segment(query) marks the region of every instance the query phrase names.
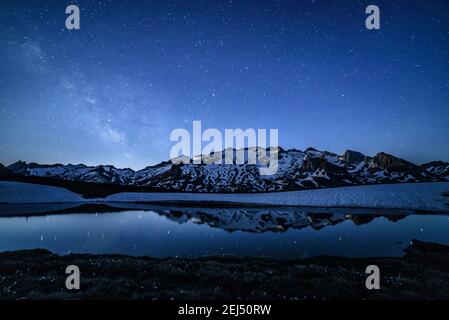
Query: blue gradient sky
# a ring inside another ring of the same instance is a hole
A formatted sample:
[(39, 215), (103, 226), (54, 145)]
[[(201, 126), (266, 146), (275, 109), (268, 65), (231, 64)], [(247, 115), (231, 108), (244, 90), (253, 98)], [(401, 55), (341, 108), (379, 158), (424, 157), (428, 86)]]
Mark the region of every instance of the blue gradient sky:
[[(113, 164), (120, 167), (140, 168), (169, 158), (171, 129), (191, 127), (193, 120), (201, 120), (204, 128), (278, 128), (280, 146), (304, 149), (310, 146), (339, 153), (349, 148), (371, 155), (384, 150), (417, 163), (433, 160), (449, 160), (449, 1), (337, 1), (323, 0), (270, 2), (266, 1), (19, 1), (2, 0), (0, 7), (0, 163), (9, 164), (20, 159), (45, 163)], [(366, 6), (374, 2), (381, 9), (381, 30), (368, 31), (364, 24)], [(81, 12), (81, 30), (65, 30), (65, 7), (71, 3), (79, 5)]]

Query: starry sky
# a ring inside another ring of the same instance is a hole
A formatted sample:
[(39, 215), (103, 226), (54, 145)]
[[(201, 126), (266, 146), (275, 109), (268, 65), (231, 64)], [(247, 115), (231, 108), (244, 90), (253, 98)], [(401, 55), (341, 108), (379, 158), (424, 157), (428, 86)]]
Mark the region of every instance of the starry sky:
[[(89, 165), (106, 164), (137, 169), (168, 159), (171, 147), (170, 132), (177, 127), (191, 130), (193, 120), (201, 120), (204, 128), (262, 128), (279, 130), (279, 144), (286, 148), (304, 149), (310, 146), (339, 153), (347, 149), (357, 150), (369, 155), (384, 151), (418, 163), (434, 160), (449, 160), (449, 1), (313, 0), (291, 1), (188, 1), (126, 1), (2, 0), (0, 6), (0, 162), (6, 165), (19, 160), (47, 163), (84, 163)], [(81, 30), (65, 29), (65, 7), (71, 4), (79, 5), (81, 13)], [(371, 4), (379, 5), (381, 15), (381, 30), (367, 30), (365, 8)]]

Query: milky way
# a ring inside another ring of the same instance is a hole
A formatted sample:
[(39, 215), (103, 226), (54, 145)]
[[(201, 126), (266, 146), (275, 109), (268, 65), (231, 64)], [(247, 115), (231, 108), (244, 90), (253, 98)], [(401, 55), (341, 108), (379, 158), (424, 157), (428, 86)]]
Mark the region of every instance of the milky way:
[[(167, 159), (171, 148), (170, 131), (176, 128), (191, 128), (192, 120), (201, 120), (205, 128), (278, 128), (281, 147), (304, 149), (310, 146), (339, 153), (347, 149), (355, 149), (370, 155), (380, 151), (389, 152), (418, 163), (438, 159), (449, 161), (449, 1), (237, 1), (2, 1), (0, 8), (0, 163), (9, 164), (20, 159), (45, 163), (63, 163), (110, 164), (138, 169)], [(365, 7), (373, 2), (380, 7), (381, 30), (367, 30), (365, 26)], [(81, 11), (81, 30), (65, 30), (65, 6), (77, 4)]]

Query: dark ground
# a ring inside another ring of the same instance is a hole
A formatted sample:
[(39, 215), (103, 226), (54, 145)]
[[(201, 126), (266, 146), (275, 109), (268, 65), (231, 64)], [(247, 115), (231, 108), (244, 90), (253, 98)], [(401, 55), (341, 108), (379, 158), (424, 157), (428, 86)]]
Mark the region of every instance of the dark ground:
[[(252, 258), (214, 257), (191, 259), (163, 259), (141, 258), (113, 255), (86, 255), (74, 254), (66, 256), (55, 255), (45, 250), (32, 250), (0, 253), (0, 299), (244, 299), (318, 300), (329, 299), (449, 299), (449, 246), (421, 242), (415, 239), (406, 250), (406, 255), (401, 258), (362, 258), (321, 257), (301, 260), (284, 261)], [(65, 268), (72, 263), (80, 267), (81, 273), (81, 289), (70, 291), (65, 288)], [(381, 273), (381, 290), (367, 290), (365, 286), (365, 267), (371, 264), (379, 265)]]

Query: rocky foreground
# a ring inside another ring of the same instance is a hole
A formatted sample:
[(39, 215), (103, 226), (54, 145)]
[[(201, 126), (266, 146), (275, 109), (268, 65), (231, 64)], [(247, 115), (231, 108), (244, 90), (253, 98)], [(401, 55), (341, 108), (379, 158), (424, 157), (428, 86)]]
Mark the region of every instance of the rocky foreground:
[[(321, 257), (302, 260), (283, 261), (253, 258), (213, 257), (193, 259), (164, 259), (142, 258), (114, 255), (98, 255), (74, 254), (60, 257), (45, 250), (31, 250), (0, 253), (0, 299), (277, 299), (286, 300), (361, 299), (449, 299), (449, 247), (415, 240), (407, 247), (405, 256), (401, 258), (359, 258)], [(371, 264), (379, 265), (381, 272), (381, 290), (367, 290), (365, 286), (365, 267)], [(65, 268), (73, 263), (81, 269), (81, 289), (72, 291), (65, 289)]]

